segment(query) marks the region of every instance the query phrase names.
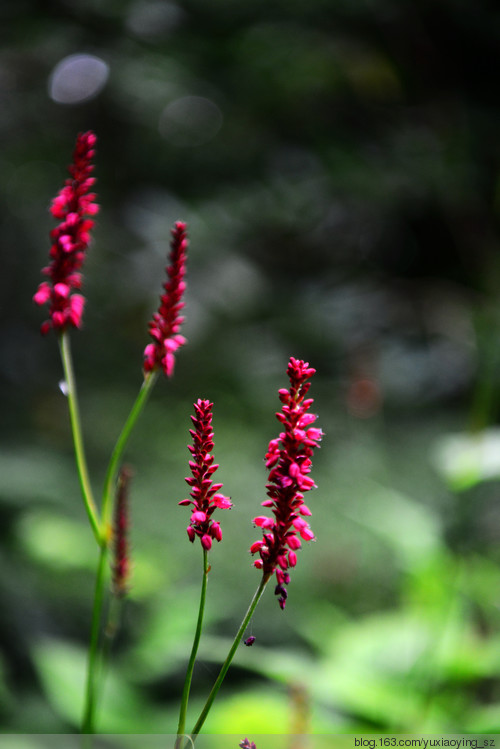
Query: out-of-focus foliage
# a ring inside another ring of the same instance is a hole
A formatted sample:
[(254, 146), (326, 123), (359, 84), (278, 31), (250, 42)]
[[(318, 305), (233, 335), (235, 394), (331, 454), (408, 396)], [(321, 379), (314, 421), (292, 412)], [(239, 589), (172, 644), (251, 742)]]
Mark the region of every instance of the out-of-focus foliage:
[(251, 624), (256, 643), (239, 654), (205, 728), (215, 733), (500, 732), (500, 530), (498, 421), (500, 309), (499, 300), (500, 114), (497, 74), (500, 57), (500, 13), (495, 3), (452, 0), (184, 0), (20, 0), (0, 4), (0, 96), (0, 371), (2, 403), (0, 442), (0, 642), (0, 720), (3, 733), (72, 732), (78, 724), (96, 555), (78, 495), (56, 341), (39, 337), (40, 311), (30, 303), (47, 259), (51, 221), (46, 207), (61, 185), (77, 132), (92, 128), (99, 138), (96, 172), (101, 209), (85, 272), (86, 325), (73, 339), (89, 461), (98, 488), (114, 441), (140, 384), (147, 323), (158, 300), (171, 223), (186, 219), (191, 237), (185, 331), (190, 343), (179, 354), (174, 380), (159, 383), (126, 455), (133, 465), (133, 586), (115, 642), (98, 726), (103, 732), (172, 733), (195, 620), (201, 559), (185, 536), (186, 510), (176, 505), (185, 495), (189, 414), (198, 396), (213, 399), (218, 474), (236, 506), (223, 520), (224, 541), (213, 550), (206, 629), (194, 678), (192, 715), (202, 703), (259, 578), (247, 553), (266, 478), (262, 457), (278, 426), (273, 416), (289, 355), (307, 359), (318, 369), (312, 392), (326, 437), (313, 469), (319, 487), (310, 500), (317, 543), (301, 550), (285, 613), (266, 595)]

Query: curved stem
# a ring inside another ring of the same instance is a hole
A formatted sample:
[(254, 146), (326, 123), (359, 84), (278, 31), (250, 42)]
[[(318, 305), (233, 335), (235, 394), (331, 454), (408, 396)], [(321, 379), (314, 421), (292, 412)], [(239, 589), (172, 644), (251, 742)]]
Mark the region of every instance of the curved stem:
[(261, 581), (254, 595), (247, 611), (244, 617), (223, 665), (198, 719), (190, 735), (193, 742), (199, 733), (204, 723), (227, 672), (240, 642), (266, 586), (271, 574), (268, 573), (262, 577)]
[(203, 548), (203, 571), (199, 610), (197, 624), (192, 648), (186, 674), (182, 696), (177, 735), (177, 742), (176, 746), (180, 749), (181, 744), (185, 729), (186, 716), (192, 677), (201, 635), (204, 614), (207, 584), (209, 567), (207, 550)]
[(94, 724), (99, 663), (98, 662), (102, 610), (104, 595), (104, 586), (107, 564), (106, 566), (108, 547), (104, 542), (101, 542), (100, 554), (96, 576), (90, 642), (88, 660), (85, 699), (82, 727), (82, 733), (87, 734), (94, 733)]
[(113, 495), (116, 476), (121, 458), (133, 428), (136, 423), (138, 418), (142, 411), (156, 381), (158, 376), (158, 369), (145, 375), (143, 382), (138, 395), (133, 405), (112, 452), (105, 479), (101, 511), (102, 521), (102, 530), (103, 538), (108, 541), (111, 534), (111, 526), (110, 519), (112, 508), (111, 498)]
[(101, 536), (99, 518), (91, 487), (83, 444), (81, 425), (76, 386), (71, 353), (69, 334), (65, 330), (59, 337), (59, 344), (65, 379), (67, 387), (67, 394), (76, 463), (81, 491), (88, 517), (96, 540), (100, 544)]

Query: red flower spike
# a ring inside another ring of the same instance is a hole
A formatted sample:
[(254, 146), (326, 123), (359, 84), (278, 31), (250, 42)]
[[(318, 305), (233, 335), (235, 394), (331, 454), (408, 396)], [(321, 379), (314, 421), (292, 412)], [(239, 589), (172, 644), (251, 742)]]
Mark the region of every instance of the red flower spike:
[(184, 320), (180, 313), (184, 306), (182, 299), (186, 286), (184, 279), (185, 274), (188, 242), (186, 234), (186, 224), (182, 222), (177, 222), (172, 230), (171, 250), (169, 260), (170, 264), (166, 267), (167, 281), (163, 284), (164, 292), (160, 298), (160, 305), (149, 324), (149, 332), (154, 342), (147, 345), (144, 352), (144, 370), (146, 374), (160, 367), (168, 378), (172, 377), (174, 370), (176, 350), (186, 343), (186, 339), (178, 333)]
[(222, 538), (222, 533), (219, 522), (212, 520), (212, 515), (216, 508), (223, 509), (228, 509), (232, 507), (232, 503), (229, 498), (221, 494), (222, 483), (212, 483), (212, 477), (218, 467), (211, 452), (214, 446), (212, 423), (212, 412), (213, 404), (207, 400), (200, 399), (194, 404), (195, 416), (191, 417), (194, 427), (190, 432), (193, 439), (193, 445), (188, 447), (193, 459), (189, 461), (192, 476), (185, 479), (186, 483), (192, 488), (190, 495), (192, 499), (185, 499), (177, 503), (182, 506), (193, 505), (193, 510), (187, 530), (188, 537), (192, 543), (198, 535), (203, 548), (207, 551), (211, 549), (213, 540), (220, 542)]
[(126, 594), (128, 581), (130, 570), (130, 564), (128, 542), (129, 520), (129, 501), (128, 496), (129, 484), (132, 477), (132, 472), (129, 467), (123, 466), (118, 481), (114, 516), (113, 531), (113, 564), (112, 589), (115, 596), (122, 597)]
[(262, 502), (262, 506), (272, 508), (273, 518), (261, 515), (254, 518), (254, 524), (263, 529), (263, 540), (254, 542), (250, 548), (252, 554), (258, 553), (260, 558), (254, 561), (254, 567), (263, 570), (264, 578), (276, 574), (277, 583), (275, 594), (279, 596), (279, 606), (284, 609), (287, 596), (286, 586), (291, 579), (287, 570), (297, 564), (297, 551), (301, 546), (301, 540), (306, 541), (314, 540), (314, 535), (304, 517), (311, 515), (310, 509), (303, 503), (304, 493), (316, 487), (309, 475), (313, 453), (323, 435), (321, 429), (311, 426), (318, 417), (308, 412), (314, 400), (305, 397), (310, 387), (309, 380), (315, 371), (308, 363), (291, 357), (287, 371), (290, 381), (290, 389), (279, 389), (279, 398), (283, 406), (276, 416), (284, 428), (278, 438), (271, 440), (266, 455), (266, 467), (270, 469), (266, 488), (269, 499)]
[(49, 304), (49, 319), (42, 324), (41, 329), (42, 334), (47, 334), (51, 328), (58, 332), (62, 332), (70, 326), (81, 327), (85, 298), (72, 292), (81, 288), (82, 278), (80, 272), (90, 241), (90, 231), (95, 223), (87, 217), (98, 213), (99, 207), (95, 202), (96, 195), (89, 191), (96, 180), (90, 176), (94, 168), (91, 162), (95, 154), (94, 147), (98, 138), (90, 131), (78, 135), (73, 155), (73, 162), (68, 168), (70, 176), (56, 198), (52, 202), (51, 211), (53, 218), (60, 220), (60, 224), (50, 232), (52, 243), (49, 255), (51, 263), (41, 271), (50, 279), (41, 283), (33, 298), (34, 302), (39, 305)]

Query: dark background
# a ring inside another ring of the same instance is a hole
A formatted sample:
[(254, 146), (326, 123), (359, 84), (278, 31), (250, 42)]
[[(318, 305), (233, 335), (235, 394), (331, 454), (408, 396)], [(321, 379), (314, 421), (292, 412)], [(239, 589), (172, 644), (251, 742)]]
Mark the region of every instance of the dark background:
[(85, 328), (72, 336), (89, 462), (98, 493), (112, 446), (141, 382), (141, 366), (149, 319), (158, 302), (171, 225), (179, 219), (189, 222), (190, 243), (185, 333), (190, 343), (179, 352), (174, 380), (159, 382), (126, 454), (134, 468), (133, 501), (134, 580), (114, 650), (99, 727), (103, 732), (172, 733), (196, 616), (201, 554), (184, 535), (189, 514), (176, 503), (186, 495), (187, 443), (193, 401), (202, 396), (214, 400), (215, 453), (221, 479), (236, 508), (220, 516), (225, 539), (213, 552), (206, 627), (193, 689), (193, 713), (201, 705), (259, 578), (246, 549), (258, 536), (251, 523), (265, 495), (263, 455), (278, 429), (274, 416), (290, 355), (305, 359), (318, 369), (311, 391), (326, 436), (313, 473), (319, 487), (309, 501), (317, 542), (301, 550), (284, 613), (269, 590), (251, 625), (257, 643), (239, 654), (205, 728), (214, 733), (500, 732), (500, 496), (499, 369), (499, 122), (500, 12), (495, 2), (380, 0), (225, 0), (19, 1), (2, 3), (0, 66), (0, 368), (2, 407), (0, 468), (1, 724), (4, 733), (72, 732), (78, 726), (96, 554), (78, 493), (56, 340), (38, 335), (44, 312), (31, 303), (47, 258), (52, 220), (46, 208), (63, 183), (77, 132), (92, 129), (98, 136), (96, 171), (100, 211), (85, 271)]

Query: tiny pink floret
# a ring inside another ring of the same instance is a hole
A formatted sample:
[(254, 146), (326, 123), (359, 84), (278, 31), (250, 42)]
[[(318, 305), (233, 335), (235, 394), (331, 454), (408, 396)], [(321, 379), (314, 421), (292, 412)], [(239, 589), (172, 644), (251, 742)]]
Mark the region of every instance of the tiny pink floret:
[(272, 509), (273, 517), (258, 515), (253, 521), (256, 526), (263, 529), (263, 539), (252, 544), (249, 551), (260, 556), (253, 563), (255, 567), (262, 570), (265, 577), (275, 573), (277, 581), (276, 593), (280, 607), (284, 610), (287, 597), (287, 588), (290, 578), (287, 570), (296, 566), (297, 560), (296, 551), (301, 548), (302, 542), (314, 540), (314, 534), (303, 516), (310, 516), (312, 511), (303, 503), (304, 493), (316, 487), (309, 475), (312, 466), (311, 457), (323, 435), (321, 429), (310, 426), (318, 417), (308, 412), (314, 400), (305, 397), (310, 387), (309, 380), (316, 372), (308, 363), (291, 357), (287, 371), (290, 381), (290, 389), (281, 388), (278, 392), (279, 398), (284, 407), (275, 415), (283, 428), (278, 438), (271, 440), (266, 455), (266, 466), (270, 471), (266, 487), (269, 499), (262, 502), (262, 506)]

